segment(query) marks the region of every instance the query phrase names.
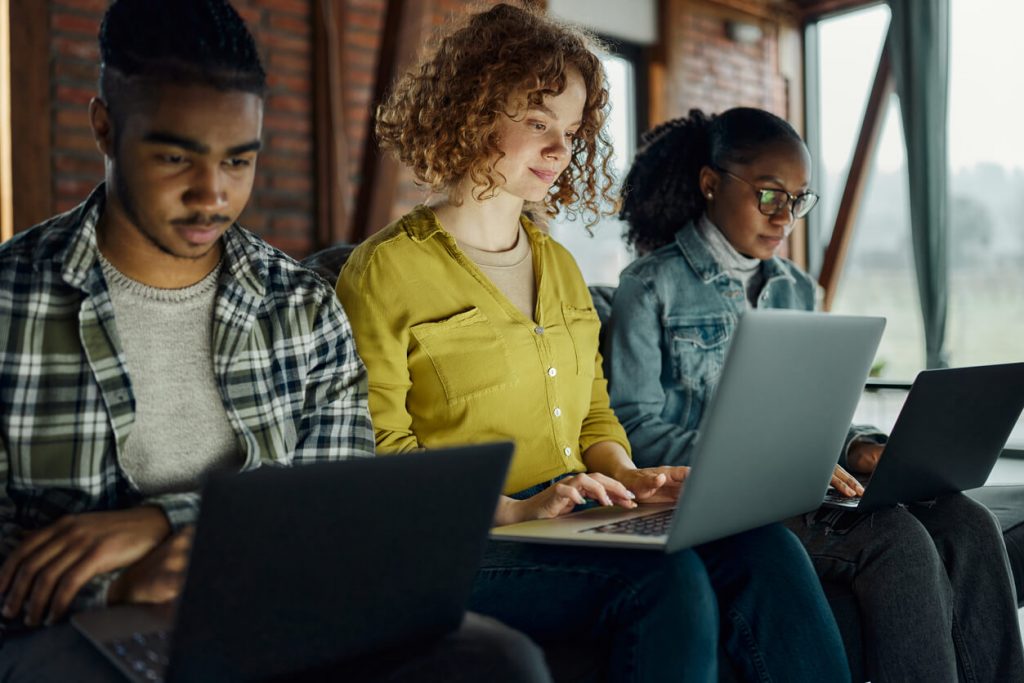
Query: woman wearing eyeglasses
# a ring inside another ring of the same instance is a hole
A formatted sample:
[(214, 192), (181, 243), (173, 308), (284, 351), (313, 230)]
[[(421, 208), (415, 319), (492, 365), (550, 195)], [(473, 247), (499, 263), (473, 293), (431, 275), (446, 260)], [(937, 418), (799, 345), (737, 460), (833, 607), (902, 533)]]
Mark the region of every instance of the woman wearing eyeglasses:
[[(720, 375), (727, 345), (740, 315), (750, 308), (814, 309), (817, 285), (806, 273), (775, 253), (799, 219), (814, 208), (818, 198), (810, 189), (810, 157), (802, 140), (787, 122), (761, 109), (737, 108), (712, 117), (694, 110), (649, 132), (625, 180), (620, 215), (629, 224), (627, 239), (642, 256), (624, 270), (614, 299), (606, 360), (612, 407), (628, 434), (637, 466), (687, 465), (701, 416)], [(988, 510), (960, 493), (929, 503), (871, 513), (823, 509), (786, 522), (809, 552), (819, 576), (851, 585), (861, 616), (867, 673), (871, 681), (1024, 681), (1024, 662), (1013, 588), (1000, 529)], [(831, 484), (846, 496), (864, 491), (850, 472), (870, 475), (881, 456), (885, 437), (872, 428), (852, 427)], [(765, 410), (771, 410), (772, 387), (763, 387)]]

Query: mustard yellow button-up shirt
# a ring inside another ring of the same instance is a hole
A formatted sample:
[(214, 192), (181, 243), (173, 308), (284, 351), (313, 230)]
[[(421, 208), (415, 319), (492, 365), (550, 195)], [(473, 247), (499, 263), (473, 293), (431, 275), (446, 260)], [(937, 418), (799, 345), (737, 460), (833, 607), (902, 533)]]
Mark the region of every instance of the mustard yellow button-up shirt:
[(525, 218), (521, 218), (532, 248), (538, 300), (532, 320), (522, 314), (463, 253), (429, 208), (421, 206), (370, 238), (353, 252), (340, 276), (336, 289), (353, 328), (357, 349), (368, 370), (370, 410), (379, 453), (497, 440), (514, 440), (517, 449), (504, 491), (510, 494), (563, 474), (586, 471), (580, 454), (598, 441), (616, 441), (629, 451), (628, 439), (612, 412), (598, 348), (599, 321), (583, 278), (570, 253)]

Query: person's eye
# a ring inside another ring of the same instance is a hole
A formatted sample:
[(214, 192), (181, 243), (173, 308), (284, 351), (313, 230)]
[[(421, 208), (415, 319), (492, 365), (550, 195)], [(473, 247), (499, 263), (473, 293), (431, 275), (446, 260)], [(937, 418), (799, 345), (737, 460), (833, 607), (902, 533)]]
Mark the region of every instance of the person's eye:
[(180, 154), (159, 154), (158, 158), (161, 162), (169, 164), (180, 164), (185, 161), (185, 157)]
[(542, 122), (534, 120), (528, 122), (528, 126), (534, 130), (534, 131), (541, 132), (545, 131), (548, 127)]
[(236, 157), (228, 159), (225, 163), (231, 168), (243, 168), (251, 166), (253, 160), (246, 158)]
[(578, 131), (566, 131), (565, 135), (567, 139), (572, 140), (574, 140), (577, 136)]

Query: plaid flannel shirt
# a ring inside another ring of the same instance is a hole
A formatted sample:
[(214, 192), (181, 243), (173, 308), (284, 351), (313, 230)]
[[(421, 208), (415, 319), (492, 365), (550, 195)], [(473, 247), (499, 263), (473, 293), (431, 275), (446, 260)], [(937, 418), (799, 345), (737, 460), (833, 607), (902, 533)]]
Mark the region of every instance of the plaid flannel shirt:
[[(161, 507), (174, 529), (195, 521), (200, 500), (197, 491), (144, 497), (117, 462), (135, 418), (135, 399), (107, 285), (98, 259), (96, 224), (106, 194), (101, 184), (83, 204), (0, 245), (0, 479), (6, 483), (0, 502), (0, 563), (13, 550), (23, 532), (49, 525), (62, 515), (151, 504)], [(355, 350), (351, 328), (329, 284), (236, 224), (224, 236), (224, 265), (214, 304), (212, 338), (213, 365), (223, 404), (244, 456), (244, 471), (264, 464), (285, 465), (373, 455), (374, 437), (367, 407), (366, 371)], [(106, 590), (115, 573), (98, 577), (78, 595), (76, 609), (105, 603)]]

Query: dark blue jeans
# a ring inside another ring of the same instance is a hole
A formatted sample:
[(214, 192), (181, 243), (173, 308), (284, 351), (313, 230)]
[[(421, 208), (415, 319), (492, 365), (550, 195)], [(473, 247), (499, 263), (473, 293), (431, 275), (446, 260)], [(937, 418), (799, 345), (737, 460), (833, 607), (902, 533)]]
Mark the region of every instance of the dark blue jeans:
[(780, 525), (771, 525), (673, 554), (647, 550), (623, 550), (492, 541), (486, 550), (471, 600), (471, 608), (494, 617), (542, 643), (593, 641), (608, 649), (608, 680), (625, 682), (656, 681), (717, 681), (719, 637), (738, 671), (749, 681), (849, 681), (849, 673), (840, 635), (807, 554), (793, 534)]

